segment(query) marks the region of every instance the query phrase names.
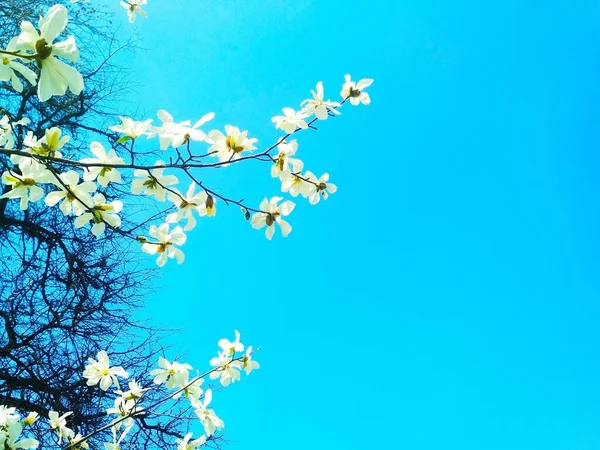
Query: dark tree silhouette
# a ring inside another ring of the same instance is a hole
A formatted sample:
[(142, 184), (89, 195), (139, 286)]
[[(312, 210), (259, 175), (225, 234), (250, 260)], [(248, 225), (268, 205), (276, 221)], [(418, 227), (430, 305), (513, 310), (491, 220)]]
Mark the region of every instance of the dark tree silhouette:
[[(47, 208), (43, 203), (33, 204), (24, 212), (19, 209), (18, 202), (2, 199), (0, 207), (0, 405), (16, 407), (23, 415), (33, 410), (46, 418), (49, 411), (73, 411), (67, 425), (83, 436), (110, 423), (105, 411), (112, 405), (115, 395), (102, 392), (97, 386), (88, 387), (81, 375), (88, 357), (95, 357), (99, 350), (107, 350), (113, 360), (135, 375), (141, 384), (149, 386), (148, 372), (161, 352), (158, 332), (133, 319), (133, 315), (147, 292), (152, 272), (140, 268), (129, 247), (137, 244), (109, 230), (98, 240), (86, 229), (76, 229), (71, 218), (65, 216), (56, 208)], [(111, 14), (93, 3), (64, 4), (69, 4), (69, 25), (66, 32), (76, 35), (82, 56), (78, 69), (84, 76), (86, 89), (79, 95), (68, 94), (42, 103), (38, 101), (35, 86), (26, 85), (22, 93), (14, 91), (8, 83), (0, 83), (0, 118), (6, 114), (13, 121), (28, 117), (30, 124), (15, 127), (16, 149), (20, 149), (28, 131), (40, 138), (46, 128), (57, 127), (72, 138), (62, 152), (79, 157), (89, 150), (89, 135), (102, 135), (116, 148), (127, 151), (107, 129), (107, 125), (119, 123), (114, 107), (118, 95), (130, 88), (126, 69), (113, 62), (116, 54), (133, 50), (133, 42), (119, 44), (110, 33)], [(150, 415), (136, 419), (137, 425), (127, 438), (133, 448), (162, 448), (185, 434), (185, 422), (176, 418), (188, 416), (190, 411), (174, 410), (159, 419)], [(18, 34), (22, 20), (34, 22), (56, 1), (38, 0), (2, 0), (0, 4), (0, 46), (5, 46), (10, 38)], [(49, 430), (46, 423), (35, 423), (34, 428), (41, 447), (56, 446), (57, 436)], [(109, 429), (92, 437), (89, 442), (92, 448), (103, 448), (102, 443), (113, 439)], [(0, 155), (0, 170), (16, 170), (7, 155)], [(127, 195), (113, 186), (106, 191), (106, 197)], [(142, 225), (124, 222), (123, 226), (131, 231)]]

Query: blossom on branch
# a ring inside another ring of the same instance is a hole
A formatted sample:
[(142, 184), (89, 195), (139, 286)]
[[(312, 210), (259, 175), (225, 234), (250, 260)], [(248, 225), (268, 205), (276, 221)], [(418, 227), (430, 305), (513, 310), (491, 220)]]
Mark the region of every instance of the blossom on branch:
[(45, 192), (36, 184), (48, 182), (51, 176), (44, 166), (30, 158), (25, 158), (18, 164), (18, 171), (14, 169), (4, 172), (1, 179), (3, 185), (12, 186), (11, 190), (0, 196), (0, 198), (20, 198), (20, 209), (25, 211), (28, 207), (29, 201), (36, 202), (43, 198)]
[(98, 237), (104, 233), (107, 224), (114, 228), (118, 228), (121, 224), (121, 220), (117, 213), (121, 212), (123, 205), (121, 201), (117, 200), (107, 203), (103, 194), (97, 193), (93, 198), (93, 206), (74, 220), (74, 224), (76, 228), (80, 228), (89, 222), (93, 223), (91, 231), (94, 236)]
[(171, 363), (161, 356), (158, 361), (160, 368), (151, 371), (150, 375), (155, 377), (153, 382), (156, 384), (161, 384), (166, 383), (167, 390), (176, 387), (182, 387), (187, 383), (189, 376), (189, 370), (193, 369), (188, 363), (179, 363), (175, 361)]
[(121, 1), (120, 4), (122, 7), (126, 9), (128, 17), (130, 23), (134, 22), (136, 18), (136, 13), (141, 15), (142, 17), (147, 18), (147, 13), (140, 7), (147, 4), (147, 0), (128, 0), (126, 1)]
[(203, 190), (195, 194), (196, 183), (192, 182), (185, 196), (175, 189), (167, 194), (168, 199), (173, 202), (178, 209), (178, 211), (168, 215), (166, 219), (166, 223), (177, 223), (184, 218), (188, 220), (183, 230), (188, 231), (195, 227), (196, 221), (192, 211), (196, 211), (201, 216), (214, 216), (216, 211), (214, 206), (215, 200)]
[(130, 139), (134, 140), (143, 135), (150, 135), (149, 129), (152, 122), (152, 118), (145, 121), (134, 121), (132, 118), (120, 116), (120, 119), (123, 123), (120, 125), (109, 126), (108, 128), (113, 131), (123, 134), (124, 136), (118, 140), (119, 143), (123, 143)]
[(94, 182), (86, 181), (79, 184), (79, 174), (74, 171), (69, 171), (59, 175), (60, 182), (55, 175), (53, 182), (60, 190), (54, 191), (46, 195), (45, 201), (48, 206), (53, 206), (60, 202), (60, 209), (65, 216), (73, 214), (77, 216), (81, 215), (94, 203), (89, 193), (96, 191), (97, 186)]
[(97, 361), (92, 358), (88, 359), (89, 364), (84, 368), (83, 377), (88, 379), (86, 385), (91, 386), (99, 384), (100, 388), (105, 391), (114, 383), (117, 388), (120, 388), (117, 377), (128, 378), (129, 374), (120, 366), (114, 367), (110, 367), (110, 361), (106, 351), (100, 351), (97, 355), (98, 360)]
[[(16, 60), (21, 58), (8, 54), (0, 54), (0, 81), (11, 81), (12, 88), (19, 92), (23, 92), (23, 85), (17, 74), (18, 73), (22, 75), (30, 84), (35, 85), (36, 83), (37, 75), (30, 69)], [(18, 37), (14, 37), (9, 43), (6, 49), (9, 52), (16, 53)]]
[(60, 57), (72, 62), (78, 62), (79, 54), (74, 37), (71, 36), (64, 41), (54, 44), (53, 42), (65, 28), (67, 24), (67, 9), (62, 5), (58, 4), (51, 7), (43, 18), (38, 21), (40, 32), (37, 31), (31, 22), (23, 21), (21, 25), (21, 31), (16, 46), (20, 50), (34, 51), (33, 55), (41, 66), (41, 72), (38, 84), (38, 96), (41, 101), (45, 101), (56, 95), (65, 95), (67, 88), (76, 96), (83, 90), (84, 84), (82, 75), (75, 69), (56, 57)]
[(290, 170), (290, 164), (292, 167), (294, 172), (299, 172), (302, 170), (303, 164), (299, 159), (289, 157), (292, 156), (296, 153), (298, 146), (297, 140), (291, 140), (288, 145), (285, 141), (276, 146), (279, 152), (271, 169), (271, 176), (274, 178), (278, 177), (282, 182), (289, 178), (292, 172)]
[(225, 125), (226, 135), (218, 130), (214, 130), (209, 133), (206, 139), (207, 143), (212, 144), (208, 152), (215, 152), (221, 162), (229, 162), (240, 158), (243, 151), (249, 151), (257, 148), (253, 145), (259, 140), (255, 138), (247, 138), (248, 130), (241, 132), (237, 126)]
[(224, 423), (215, 413), (213, 409), (208, 409), (208, 406), (212, 400), (212, 390), (208, 389), (204, 395), (204, 400), (192, 402), (192, 406), (195, 408), (195, 412), (203, 425), (207, 436), (211, 436), (215, 431), (224, 427)]
[(305, 113), (309, 116), (315, 115), (319, 120), (324, 120), (328, 118), (329, 113), (336, 114), (340, 114), (340, 112), (335, 109), (341, 105), (337, 102), (327, 101), (324, 100), (324, 92), (323, 83), (319, 81), (316, 86), (316, 91), (312, 91), (313, 99), (304, 100), (301, 105), (305, 105), (304, 108)]
[(345, 76), (345, 82), (343, 85), (341, 93), (341, 97), (345, 99), (349, 99), (351, 105), (355, 106), (361, 103), (365, 105), (370, 105), (370, 97), (368, 93), (363, 91), (372, 84), (374, 80), (372, 79), (362, 79), (357, 83), (351, 81), (351, 77), (349, 74)]
[(266, 225), (267, 226), (265, 234), (267, 239), (271, 240), (275, 230), (274, 224), (277, 223), (280, 227), (283, 236), (287, 237), (292, 229), (291, 225), (286, 221), (281, 218), (288, 215), (293, 211), (295, 204), (290, 201), (285, 201), (280, 205), (278, 206), (279, 201), (281, 201), (283, 197), (272, 197), (270, 201), (265, 198), (261, 203), (259, 209), (264, 212), (258, 212), (252, 215), (251, 225), (256, 229), (260, 229)]
[(315, 189), (312, 193), (309, 198), (309, 202), (314, 205), (314, 204), (318, 203), (321, 197), (325, 200), (327, 200), (329, 194), (333, 194), (337, 191), (337, 187), (334, 183), (329, 183), (329, 174), (325, 172), (317, 181), (316, 179)]
[(59, 438), (59, 445), (61, 442), (63, 437), (65, 438), (69, 438), (74, 436), (74, 432), (66, 426), (66, 417), (72, 414), (72, 412), (68, 412), (59, 417), (58, 412), (50, 411), (49, 414), (49, 424), (51, 429), (55, 431)]
[(304, 129), (308, 128), (308, 123), (304, 120), (308, 117), (306, 112), (304, 110), (296, 111), (291, 108), (283, 108), (282, 110), (284, 114), (283, 116), (276, 116), (272, 118), (272, 122), (274, 122), (277, 129), (281, 129), (287, 133), (291, 134), (295, 132), (297, 128)]
[[(178, 180), (176, 176), (172, 175), (163, 175), (164, 168), (158, 168), (150, 171), (150, 172), (140, 169), (134, 171), (133, 175), (138, 178), (132, 182), (131, 192), (135, 194), (143, 193), (147, 195), (154, 195), (160, 202), (165, 201), (166, 193), (165, 187), (177, 184)], [(165, 162), (161, 161), (156, 161), (155, 166), (163, 166)]]
[[(119, 171), (113, 167), (100, 166), (98, 167), (89, 167), (84, 169), (83, 179), (87, 181), (97, 181), (101, 186), (106, 187), (110, 182), (117, 183), (121, 183), (121, 175)], [(123, 159), (117, 156), (115, 150), (111, 149), (107, 152), (103, 146), (98, 142), (93, 141), (90, 145), (90, 149), (92, 153), (96, 158), (86, 158), (81, 160), (82, 163), (91, 164), (120, 165), (125, 163)]]
[(187, 238), (181, 227), (177, 226), (169, 233), (169, 223), (165, 223), (157, 227), (151, 224), (149, 232), (150, 236), (158, 240), (158, 242), (156, 243), (145, 242), (142, 246), (142, 250), (147, 253), (152, 254), (160, 253), (156, 263), (162, 267), (166, 262), (168, 258), (175, 258), (180, 265), (184, 261), (185, 257), (182, 251), (174, 246), (177, 245), (183, 245)]
[(206, 140), (207, 134), (198, 128), (214, 118), (214, 113), (208, 113), (200, 119), (192, 126), (190, 119), (180, 123), (175, 123), (172, 115), (165, 110), (158, 110), (157, 116), (163, 121), (162, 126), (158, 127), (153, 127), (153, 131), (158, 135), (161, 150), (166, 150), (170, 144), (174, 149), (191, 141), (201, 142)]
[(207, 437), (204, 435), (198, 438), (191, 441), (190, 440), (193, 434), (191, 432), (186, 434), (183, 440), (177, 438), (176, 442), (178, 446), (177, 450), (194, 450), (198, 447), (202, 446), (206, 441)]

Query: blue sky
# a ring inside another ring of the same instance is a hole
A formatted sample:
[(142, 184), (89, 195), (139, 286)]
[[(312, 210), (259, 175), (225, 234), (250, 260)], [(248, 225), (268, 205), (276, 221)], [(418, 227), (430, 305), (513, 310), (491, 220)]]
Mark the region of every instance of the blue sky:
[[(241, 219), (238, 209), (220, 207), (216, 218), (204, 221), (188, 236), (185, 265), (168, 264), (145, 313), (157, 323), (182, 329), (169, 340), (199, 367), (215, 353), (217, 340), (239, 329), (246, 344), (260, 345), (261, 370), (214, 397), (214, 407), (226, 423), (231, 450), (335, 449), (586, 450), (600, 447), (599, 272), (600, 183), (599, 126), (600, 2), (512, 1), (501, 2), (412, 0), (375, 2), (243, 0), (149, 0), (148, 19), (135, 22), (146, 50), (131, 59), (140, 88), (126, 99), (149, 111), (166, 108), (179, 120), (196, 119), (214, 110), (214, 127), (232, 124), (247, 129), (266, 147), (279, 136), (269, 120), (285, 106), (297, 107), (321, 79), (327, 96), (337, 100), (344, 74), (374, 78), (370, 107), (344, 108), (341, 117), (319, 124), (319, 130), (299, 135), (299, 156), (313, 172), (329, 172), (340, 191), (314, 208), (301, 200), (289, 219), (295, 229), (286, 240), (277, 235), (271, 243)], [(264, 196), (278, 195), (279, 187), (264, 165), (253, 163), (203, 174), (209, 185), (232, 197), (243, 198), (257, 205)]]

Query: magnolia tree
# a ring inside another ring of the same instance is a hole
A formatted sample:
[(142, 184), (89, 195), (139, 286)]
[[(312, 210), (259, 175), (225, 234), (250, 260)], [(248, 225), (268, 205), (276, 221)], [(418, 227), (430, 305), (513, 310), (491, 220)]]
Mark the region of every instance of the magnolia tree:
[[(261, 149), (252, 134), (231, 124), (221, 130), (209, 130), (214, 113), (201, 113), (199, 120), (177, 120), (166, 110), (157, 111), (157, 119), (121, 116), (119, 121), (102, 128), (94, 124), (86, 127), (85, 141), (78, 144), (90, 148), (87, 155), (76, 157), (68, 150), (73, 143), (68, 129), (53, 124), (51, 120), (32, 122), (31, 116), (39, 113), (43, 106), (32, 111), (22, 102), (14, 112), (4, 109), (0, 120), (0, 153), (7, 158), (1, 180), (4, 188), (0, 199), (18, 206), (21, 215), (57, 214), (69, 221), (75, 234), (87, 229), (95, 239), (102, 240), (108, 235), (132, 241), (145, 253), (155, 256), (158, 266), (163, 266), (169, 259), (184, 262), (183, 247), (198, 218), (213, 217), (221, 205), (239, 207), (241, 218), (257, 229), (264, 229), (269, 241), (278, 227), (285, 238), (293, 230), (288, 218), (296, 203), (283, 197), (302, 198), (314, 205), (337, 191), (336, 185), (330, 182), (328, 173), (316, 174), (306, 169), (300, 158), (297, 136), (304, 130), (315, 129), (315, 122), (338, 116), (343, 105), (370, 104), (370, 98), (365, 89), (374, 81), (366, 78), (356, 82), (346, 74), (338, 102), (326, 98), (323, 84), (318, 82), (310, 97), (300, 102), (296, 108), (283, 107), (282, 114), (271, 119), (281, 138)], [(119, 355), (102, 350), (90, 356), (78, 382), (100, 390), (97, 416), (106, 419), (105, 423), (83, 434), (78, 426), (83, 421), (70, 411), (47, 411), (42, 422), (33, 402), (25, 403), (31, 412), (19, 405), (0, 408), (0, 439), (6, 448), (37, 448), (41, 435), (53, 435), (58, 445), (87, 448), (96, 436), (109, 434), (113, 438), (103, 442), (106, 450), (115, 450), (136, 432), (159, 427), (162, 433), (171, 435), (173, 444), (187, 450), (215, 441), (214, 434), (225, 425), (210, 407), (213, 390), (201, 386), (207, 377), (227, 386), (259, 367), (251, 347), (244, 348), (237, 330), (235, 341), (220, 339), (218, 355), (210, 361), (211, 368), (202, 373), (194, 370), (189, 364), (159, 358), (157, 367), (131, 378), (125, 359), (119, 361), (126, 367), (110, 365)], [(69, 12), (63, 4), (56, 4), (43, 11), (37, 25), (24, 19), (14, 37), (6, 37), (6, 46), (1, 50), (0, 79), (6, 89), (19, 93), (29, 90), (41, 105), (63, 98), (76, 102), (87, 94), (86, 78), (79, 69), (80, 59), (76, 35), (65, 36)], [(250, 159), (266, 164), (265, 173), (278, 180), (282, 195), (267, 196), (257, 205), (234, 198), (209, 186), (203, 179), (204, 171), (244, 163)], [(131, 23), (140, 15), (145, 16), (146, 0), (121, 2)], [(170, 425), (193, 417), (198, 418), (200, 431), (177, 434)], [(6, 331), (11, 329), (11, 318), (4, 314)], [(19, 346), (15, 337), (8, 351)], [(158, 212), (144, 215), (149, 210)]]

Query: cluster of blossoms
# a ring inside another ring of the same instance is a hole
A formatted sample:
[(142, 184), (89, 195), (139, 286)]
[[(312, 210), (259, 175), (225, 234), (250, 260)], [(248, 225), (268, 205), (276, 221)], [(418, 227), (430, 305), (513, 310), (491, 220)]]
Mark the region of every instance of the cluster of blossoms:
[[(57, 205), (65, 216), (75, 216), (74, 225), (79, 228), (89, 225), (93, 234), (98, 237), (110, 228), (139, 242), (143, 252), (158, 256), (156, 262), (161, 267), (171, 257), (182, 263), (185, 255), (180, 248), (187, 240), (186, 233), (195, 227), (197, 217), (215, 217), (218, 200), (241, 207), (244, 216), (255, 229), (266, 228), (266, 238), (272, 239), (277, 224), (285, 238), (293, 228), (284, 218), (293, 211), (295, 204), (278, 196), (264, 199), (257, 208), (223, 196), (205, 186), (191, 170), (210, 167), (224, 167), (236, 162), (252, 159), (271, 163), (270, 175), (280, 181), (281, 192), (294, 197), (303, 196), (313, 205), (337, 191), (337, 186), (329, 181), (328, 172), (318, 176), (304, 168), (304, 163), (298, 157), (298, 141), (289, 137), (302, 130), (314, 128), (311, 124), (340, 114), (339, 108), (348, 101), (351, 105), (370, 104), (370, 97), (365, 90), (374, 81), (366, 78), (354, 83), (348, 74), (340, 94), (341, 102), (325, 99), (323, 82), (318, 82), (311, 98), (302, 101), (299, 110), (283, 107), (283, 115), (271, 118), (276, 128), (287, 134), (263, 152), (255, 152), (258, 140), (236, 126), (226, 125), (224, 129), (205, 132), (201, 128), (214, 118), (214, 113), (206, 114), (194, 123), (189, 120), (178, 122), (168, 111), (160, 110), (157, 115), (161, 125), (153, 125), (153, 118), (140, 121), (121, 116), (121, 123), (108, 128), (119, 136), (115, 143), (122, 151), (121, 157), (113, 148), (107, 149), (99, 142), (90, 143), (90, 157), (75, 160), (63, 157), (61, 150), (70, 140), (56, 127), (48, 128), (41, 137), (28, 132), (19, 149), (15, 149), (15, 127), (27, 130), (28, 118), (12, 118), (6, 114), (0, 118), (0, 153), (9, 154), (14, 167), (2, 173), (2, 183), (11, 188), (0, 197), (19, 200), (20, 210), (26, 210), (31, 202), (44, 201), (49, 208)], [(75, 95), (83, 90), (83, 76), (63, 60), (77, 62), (79, 55), (74, 36), (54, 44), (67, 25), (67, 9), (61, 5), (55, 5), (38, 21), (39, 32), (31, 22), (23, 21), (20, 35), (11, 40), (6, 50), (1, 50), (0, 80), (10, 81), (15, 91), (23, 90), (22, 77), (34, 85), (38, 75), (21, 62), (35, 62), (39, 66), (38, 97), (43, 101), (70, 90)], [(162, 223), (150, 225), (147, 235), (131, 235), (120, 229), (124, 202), (111, 196), (107, 186), (123, 184), (122, 170), (132, 178), (129, 192), (173, 205), (165, 211)], [(146, 140), (157, 139), (160, 150), (172, 154), (153, 162), (136, 160), (136, 155), (151, 155), (133, 148), (142, 137)], [(131, 18), (140, 12), (145, 0), (130, 0), (126, 5)], [(195, 156), (190, 149), (191, 143), (205, 143), (208, 147), (205, 154)], [(169, 170), (187, 179), (183, 193), (178, 187), (180, 178)], [(70, 168), (62, 173), (58, 166)]]
[[(98, 386), (103, 392), (114, 386), (116, 396), (113, 407), (107, 408), (106, 413), (114, 418), (109, 426), (112, 430), (113, 442), (105, 442), (105, 450), (117, 450), (131, 429), (136, 426), (136, 417), (142, 415), (147, 418), (161, 415), (154, 409), (168, 400), (178, 401), (184, 397), (194, 411), (203, 429), (203, 434), (192, 440), (192, 432), (175, 441), (179, 450), (189, 450), (202, 445), (217, 431), (224, 427), (224, 423), (209, 406), (212, 401), (212, 389), (203, 390), (202, 386), (207, 375), (212, 379), (219, 379), (222, 386), (227, 386), (234, 381), (239, 381), (241, 372), (249, 374), (260, 366), (254, 359), (252, 347), (248, 347), (244, 354), (244, 346), (240, 341), (240, 333), (236, 330), (234, 343), (225, 338), (218, 341), (219, 351), (218, 356), (209, 361), (213, 369), (202, 375), (190, 376), (193, 369), (188, 363), (171, 362), (161, 357), (158, 361), (158, 367), (149, 373), (154, 377), (154, 386), (144, 387), (134, 380), (128, 381), (128, 390), (121, 390), (119, 379), (129, 379), (129, 373), (121, 366), (111, 366), (108, 354), (104, 350), (98, 353), (96, 359), (90, 357), (83, 373), (87, 386)], [(37, 439), (21, 437), (24, 428), (33, 424), (38, 418), (38, 414), (33, 412), (23, 419), (16, 413), (16, 409), (0, 406), (0, 447), (9, 450), (38, 448)], [(82, 437), (67, 425), (73, 412), (67, 412), (61, 415), (55, 411), (50, 411), (48, 415), (48, 428), (56, 434), (58, 445), (65, 441), (74, 448), (88, 449), (89, 445), (87, 441), (94, 433)], [(162, 398), (146, 405), (144, 401), (148, 390), (165, 387), (169, 392)]]

